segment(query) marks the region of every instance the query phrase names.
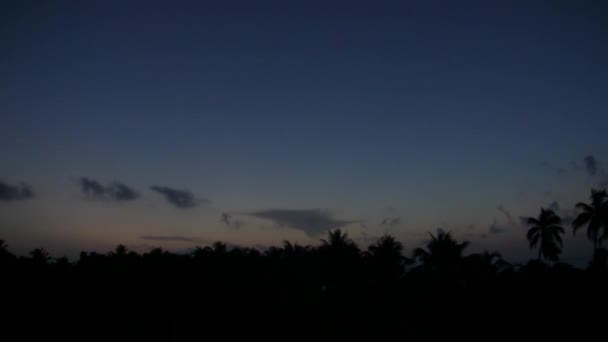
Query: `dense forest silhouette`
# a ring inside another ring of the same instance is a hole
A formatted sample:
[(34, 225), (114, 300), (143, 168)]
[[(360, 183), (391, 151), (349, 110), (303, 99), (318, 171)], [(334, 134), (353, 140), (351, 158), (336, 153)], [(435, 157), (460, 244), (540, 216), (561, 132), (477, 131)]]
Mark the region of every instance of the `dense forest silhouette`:
[[(575, 206), (580, 211), (570, 227), (564, 226), (560, 217), (553, 210), (542, 208), (537, 217), (527, 218), (527, 240), (538, 256), (524, 264), (510, 264), (498, 252), (468, 253), (469, 242), (456, 240), (449, 232), (439, 230), (430, 234), (428, 243), (405, 257), (402, 244), (388, 234), (363, 250), (340, 229), (331, 230), (318, 246), (304, 246), (288, 242), (262, 251), (253, 248), (231, 247), (219, 241), (210, 246), (194, 248), (190, 253), (177, 254), (158, 248), (140, 255), (120, 245), (111, 253), (81, 252), (78, 260), (71, 262), (65, 258), (54, 259), (44, 249), (38, 248), (21, 257), (13, 255), (5, 241), (0, 241), (0, 261), (2, 285), (2, 327), (0, 333), (8, 341), (64, 340), (95, 341), (192, 341), (245, 338), (249, 340), (289, 339), (408, 340), (531, 338), (549, 339), (572, 336), (582, 340), (605, 335), (608, 280), (607, 250), (602, 246), (608, 235), (608, 196), (605, 190), (592, 190), (589, 203), (581, 202)], [(569, 230), (573, 233), (585, 229), (594, 254), (583, 270), (559, 261), (563, 235)]]

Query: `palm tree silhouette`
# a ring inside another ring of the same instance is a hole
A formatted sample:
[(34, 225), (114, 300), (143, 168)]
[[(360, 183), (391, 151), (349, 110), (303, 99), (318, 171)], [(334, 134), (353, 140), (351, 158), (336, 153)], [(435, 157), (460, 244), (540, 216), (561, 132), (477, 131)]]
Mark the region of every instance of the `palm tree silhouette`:
[(389, 235), (383, 235), (375, 244), (368, 247), (368, 254), (372, 256), (379, 257), (384, 257), (387, 259), (393, 258), (402, 257), (402, 253), (403, 247), (402, 243), (396, 240), (393, 236)]
[(322, 243), (321, 248), (326, 249), (337, 251), (356, 250), (358, 253), (358, 248), (354, 242), (349, 238), (347, 233), (343, 233), (340, 229), (336, 229), (336, 230), (328, 232), (328, 240), (322, 239), (321, 240)]
[(278, 247), (272, 246), (265, 250), (263, 254), (268, 257), (277, 260), (282, 258), (284, 254), (284, 249)]
[(422, 262), (423, 266), (428, 267), (432, 269), (444, 271), (452, 270), (456, 267), (463, 257), (464, 251), (469, 244), (469, 242), (467, 241), (460, 243), (453, 239), (450, 232), (445, 232), (439, 228), (436, 236), (429, 232), (432, 240), (427, 243), (426, 250), (422, 248), (416, 248), (413, 253), (414, 258)]
[(402, 255), (403, 249), (403, 245), (392, 236), (388, 235), (384, 235), (374, 244), (369, 246), (367, 251), (364, 255), (372, 267), (380, 271), (382, 275), (391, 278), (397, 278), (403, 273), (405, 265), (412, 263), (412, 260)]
[(4, 240), (0, 239), (0, 255), (4, 256), (5, 255), (9, 253), (8, 250), (8, 246), (5, 242)]
[(328, 232), (328, 240), (322, 239), (318, 252), (322, 262), (322, 268), (321, 272), (328, 285), (345, 284), (352, 280), (359, 266), (360, 256), (360, 252), (358, 246), (348, 237), (347, 233), (343, 233), (340, 229)]
[(310, 246), (306, 245), (307, 246), (302, 246), (295, 243), (293, 244), (286, 240), (284, 240), (283, 243), (283, 252), (286, 257), (301, 257), (307, 254), (310, 250)]
[(468, 265), (474, 268), (476, 272), (481, 273), (493, 274), (509, 267), (511, 265), (503, 259), (501, 253), (495, 252), (483, 251), (485, 252), (472, 254), (466, 257)]
[(7, 261), (15, 259), (15, 256), (11, 253), (8, 250), (8, 246), (5, 242), (4, 240), (0, 239), (0, 262), (5, 261)]
[[(608, 214), (608, 195), (605, 190), (598, 190), (592, 189), (590, 197), (592, 203), (588, 204), (583, 202), (576, 203), (576, 208), (581, 211), (573, 222), (573, 234), (575, 234), (577, 230), (586, 225), (587, 227), (587, 236), (589, 240), (593, 242), (593, 253), (594, 259), (597, 255), (598, 250), (601, 246), (601, 243), (604, 238), (608, 237), (608, 222), (607, 218)], [(604, 230), (604, 234), (600, 237), (600, 230), (603, 226)]]
[(42, 248), (36, 248), (29, 253), (33, 263), (37, 265), (45, 265), (51, 258), (46, 250)]
[(547, 260), (556, 261), (561, 252), (562, 242), (561, 236), (564, 232), (564, 230), (561, 226), (561, 218), (553, 210), (541, 208), (541, 211), (538, 218), (528, 217), (526, 223), (531, 227), (527, 233), (527, 237), (531, 249), (539, 247), (538, 258), (539, 263), (543, 257)]

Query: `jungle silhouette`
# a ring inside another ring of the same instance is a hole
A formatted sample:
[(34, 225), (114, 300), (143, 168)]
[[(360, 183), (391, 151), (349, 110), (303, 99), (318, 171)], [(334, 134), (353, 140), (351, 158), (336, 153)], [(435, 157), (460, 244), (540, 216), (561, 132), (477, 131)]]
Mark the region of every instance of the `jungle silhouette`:
[(406, 340), (485, 339), (534, 337), (546, 339), (569, 336), (585, 339), (598, 334), (605, 335), (606, 291), (608, 283), (607, 251), (601, 246), (608, 236), (608, 197), (605, 191), (592, 190), (590, 204), (578, 203), (579, 213), (572, 225), (573, 233), (585, 226), (594, 252), (587, 268), (579, 269), (559, 261), (564, 231), (561, 218), (553, 210), (541, 208), (538, 216), (525, 219), (529, 229), (526, 236), (531, 248), (538, 248), (538, 257), (525, 264), (509, 264), (498, 252), (467, 253), (469, 242), (456, 240), (451, 233), (440, 230), (431, 234), (426, 246), (414, 249), (411, 258), (403, 255), (404, 245), (388, 234), (363, 250), (341, 229), (330, 230), (319, 246), (303, 246), (286, 241), (280, 246), (260, 251), (253, 248), (230, 247), (222, 242), (195, 248), (188, 254), (176, 254), (157, 248), (139, 255), (120, 244), (110, 253), (81, 252), (79, 259), (72, 262), (65, 258), (54, 259), (42, 248), (35, 249), (27, 256), (15, 256), (4, 241), (0, 240), (0, 265), (3, 292), (1, 335), (8, 341), (67, 340), (92, 341), (192, 341), (245, 338), (252, 340), (296, 339), (311, 340), (343, 339), (352, 340)]

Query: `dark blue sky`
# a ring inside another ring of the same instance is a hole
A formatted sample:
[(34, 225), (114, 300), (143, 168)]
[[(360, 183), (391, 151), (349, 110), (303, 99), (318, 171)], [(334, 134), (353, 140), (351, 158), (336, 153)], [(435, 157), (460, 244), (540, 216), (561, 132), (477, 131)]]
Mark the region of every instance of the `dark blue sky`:
[[(86, 247), (103, 249), (123, 241), (135, 247), (160, 244), (170, 248), (184, 248), (187, 243), (221, 239), (240, 244), (267, 245), (287, 238), (311, 243), (327, 225), (356, 221), (345, 227), (362, 243), (388, 231), (413, 247), (424, 239), (424, 232), (442, 226), (484, 248), (501, 248), (515, 256), (528, 255), (519, 216), (534, 215), (540, 207), (557, 201), (564, 212), (607, 178), (601, 162), (608, 159), (606, 140), (608, 93), (608, 4), (601, 1), (552, 1), (288, 2), (219, 1), (215, 2), (55, 1), (10, 1), (0, 4), (0, 111), (4, 127), (0, 142), (3, 163), (0, 180), (11, 185), (24, 181), (37, 192), (33, 199), (1, 203), (0, 235), (20, 249), (43, 243), (60, 252)], [(106, 185), (119, 180), (142, 195), (128, 202), (82, 198), (79, 177), (88, 177)], [(151, 189), (150, 185), (188, 191), (200, 201), (186, 209), (163, 204), (165, 194)], [(584, 157), (592, 155), (599, 169), (594, 176), (585, 171)], [(590, 248), (582, 239), (569, 242), (582, 248), (568, 251), (573, 259)], [(220, 219), (222, 211), (230, 215), (229, 225)]]

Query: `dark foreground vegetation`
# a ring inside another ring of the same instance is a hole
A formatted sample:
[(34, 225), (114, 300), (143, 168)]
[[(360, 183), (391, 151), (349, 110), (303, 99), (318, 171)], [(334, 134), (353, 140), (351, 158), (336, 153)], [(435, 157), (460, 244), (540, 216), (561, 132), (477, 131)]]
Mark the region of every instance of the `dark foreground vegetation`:
[(219, 242), (204, 248), (198, 247), (188, 254), (174, 254), (158, 248), (141, 255), (120, 246), (108, 254), (82, 252), (79, 260), (53, 259), (42, 249), (33, 250), (28, 257), (15, 257), (2, 240), (0, 247), (3, 316), (0, 335), (4, 341), (76, 340), (81, 341), (122, 341), (289, 340), (471, 340), (575, 338), (580, 341), (600, 339), (607, 334), (608, 274), (606, 250), (601, 246), (607, 231), (605, 191), (593, 191), (590, 204), (579, 204), (580, 213), (573, 225), (573, 232), (585, 226), (595, 254), (586, 269), (579, 269), (559, 262), (563, 229), (559, 216), (550, 210), (542, 209), (540, 215), (527, 221), (530, 227), (527, 237), (532, 248), (538, 248), (538, 257), (524, 265), (511, 265), (496, 253), (468, 254), (466, 242), (458, 242), (448, 233), (440, 231), (432, 235), (429, 244), (415, 250), (411, 258), (403, 256), (401, 243), (387, 235), (363, 251), (339, 229), (330, 232), (318, 248), (288, 243), (262, 251), (246, 248), (230, 248)]

